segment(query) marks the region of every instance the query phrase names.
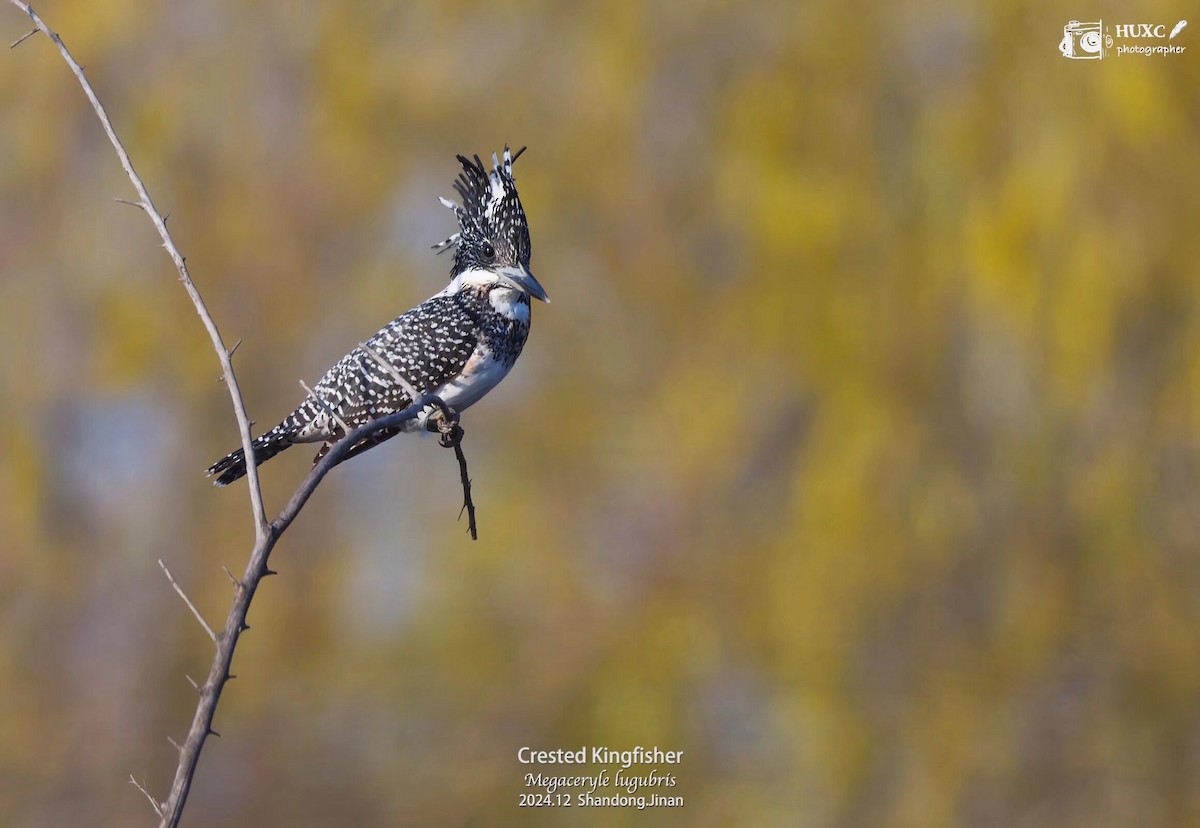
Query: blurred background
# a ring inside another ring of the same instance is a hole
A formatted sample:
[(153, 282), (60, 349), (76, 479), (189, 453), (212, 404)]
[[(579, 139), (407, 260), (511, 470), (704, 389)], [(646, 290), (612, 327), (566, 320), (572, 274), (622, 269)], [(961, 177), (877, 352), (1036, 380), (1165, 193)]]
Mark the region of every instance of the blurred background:
[[(466, 537), (454, 458), (432, 439), (398, 439), (336, 470), (277, 548), (249, 620), (184, 819), (187, 825), (1127, 826), (1200, 824), (1200, 233), (1199, 19), (1178, 37), (1183, 55), (1066, 61), (1056, 48), (1070, 19), (1173, 25), (1192, 8), (1170, 3), (1096, 4), (865, 2), (192, 2), (47, 0), (37, 7), (86, 67), (230, 344), (252, 418), (268, 428), (350, 347), (445, 284), (450, 261), (428, 249), (455, 229), (436, 196), (452, 194), (455, 156), (529, 145), (516, 170), (534, 241), (533, 269), (555, 301), (537, 308), (527, 350), (508, 381), (464, 417), (481, 537)], [(221, 565), (242, 572), (253, 538), (244, 484), (216, 491), (200, 472), (238, 443), (235, 422), (211, 347), (145, 215), (115, 200), (133, 193), (76, 82), (49, 43), (36, 36), (0, 58), (0, 395), (9, 413), (0, 435), (0, 806), (5, 826), (142, 825), (154, 819), (128, 774), (164, 796), (196, 699), (184, 675), (205, 676), (211, 645), (157, 568), (161, 557), (215, 626), (233, 597)], [(680, 749), (679, 810), (524, 810), (518, 747)], [(265, 498), (274, 515), (308, 469), (311, 451), (295, 450), (264, 467)], [(11, 43), (30, 25), (6, 4), (0, 34)]]

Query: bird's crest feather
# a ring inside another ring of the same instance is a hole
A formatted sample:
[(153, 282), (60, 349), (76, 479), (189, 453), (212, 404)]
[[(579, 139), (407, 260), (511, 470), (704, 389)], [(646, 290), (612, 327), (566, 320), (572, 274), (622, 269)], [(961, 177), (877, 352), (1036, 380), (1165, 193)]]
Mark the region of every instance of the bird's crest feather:
[(477, 154), (471, 160), (461, 154), (456, 157), (463, 168), (453, 186), (462, 201), (461, 205), (443, 197), (438, 198), (442, 204), (454, 212), (461, 230), (433, 247), (439, 254), (460, 244), (464, 233), (480, 232), (496, 211), (506, 199), (516, 199), (515, 181), (512, 170), (513, 164), (527, 148), (523, 147), (514, 153), (505, 145), (502, 161), (494, 152), (492, 156), (493, 167), (490, 174)]

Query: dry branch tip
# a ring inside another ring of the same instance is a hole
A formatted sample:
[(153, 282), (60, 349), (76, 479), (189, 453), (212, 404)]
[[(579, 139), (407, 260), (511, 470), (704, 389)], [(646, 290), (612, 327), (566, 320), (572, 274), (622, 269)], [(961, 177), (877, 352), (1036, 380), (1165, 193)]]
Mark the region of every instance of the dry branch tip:
[(205, 620), (197, 608), (176, 581), (166, 566), (160, 558), (158, 562), (170, 583), (177, 593), (186, 604), (205, 631), (214, 642), (217, 642), (217, 637), (214, 631)]
[(147, 790), (142, 784), (141, 785), (131, 773), (129, 777), (131, 783), (145, 796), (153, 808), (156, 814), (162, 819), (164, 810), (163, 804), (158, 802)]
[(299, 383), (309, 396), (321, 406), (329, 417), (337, 423), (343, 434), (347, 434), (352, 430), (346, 423), (326, 401), (321, 398), (301, 379)]
[(14, 41), (10, 46), (10, 49), (14, 49), (26, 40), (36, 34), (40, 30), (34, 28)]

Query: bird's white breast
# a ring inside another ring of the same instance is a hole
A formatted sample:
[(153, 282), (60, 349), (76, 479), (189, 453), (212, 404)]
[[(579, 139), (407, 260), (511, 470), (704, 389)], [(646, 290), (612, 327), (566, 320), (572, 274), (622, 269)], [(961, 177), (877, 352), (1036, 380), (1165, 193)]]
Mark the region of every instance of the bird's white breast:
[[(511, 364), (505, 364), (502, 360), (495, 358), (491, 350), (479, 347), (468, 360), (460, 374), (437, 388), (431, 389), (431, 393), (441, 398), (445, 403), (456, 411), (461, 412), (478, 401), (503, 380), (511, 368)], [(404, 430), (424, 430), (426, 419), (434, 410), (426, 410), (415, 420), (405, 425)]]
[[(459, 375), (428, 392), (441, 398), (447, 405), (460, 412), (477, 402), (504, 379), (515, 360), (498, 358), (494, 351), (482, 337)], [(530, 318), (529, 300), (518, 290), (502, 287), (494, 287), (487, 292), (487, 300), (496, 313), (518, 326), (528, 326)], [(461, 282), (469, 283), (487, 276), (494, 280), (494, 275), (478, 271), (466, 271), (440, 295), (446, 295), (461, 287)], [(424, 430), (426, 420), (433, 410), (428, 410), (404, 426), (405, 431)]]
[(506, 288), (500, 288), (489, 291), (489, 302), (496, 311), (502, 315), (523, 324), (528, 324), (530, 320), (530, 308), (528, 299), (520, 291)]

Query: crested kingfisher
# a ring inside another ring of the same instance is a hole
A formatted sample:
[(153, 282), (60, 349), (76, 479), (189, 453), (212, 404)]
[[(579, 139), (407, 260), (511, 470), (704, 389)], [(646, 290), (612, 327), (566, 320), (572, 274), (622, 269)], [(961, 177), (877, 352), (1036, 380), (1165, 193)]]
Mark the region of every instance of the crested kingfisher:
[[(453, 186), (462, 203), (440, 199), (456, 216), (460, 229), (433, 249), (454, 251), (449, 284), (438, 293), (395, 319), (364, 343), (370, 352), (359, 345), (325, 373), (306, 400), (276, 426), (252, 441), (256, 466), (297, 443), (324, 443), (314, 463), (350, 429), (402, 410), (426, 394), (438, 395), (454, 411), (461, 411), (481, 399), (506, 376), (521, 353), (530, 331), (531, 298), (550, 302), (545, 291), (530, 271), (531, 246), (528, 227), (511, 168), (524, 149), (512, 154), (506, 146), (502, 159), (493, 154), (490, 173), (479, 159), (456, 156), (463, 169)], [(227, 485), (246, 475), (246, 460), (241, 447), (208, 467), (207, 473), (218, 487)], [(399, 427), (381, 430), (352, 448), (345, 460), (402, 432), (424, 430), (433, 411), (428, 409)]]

